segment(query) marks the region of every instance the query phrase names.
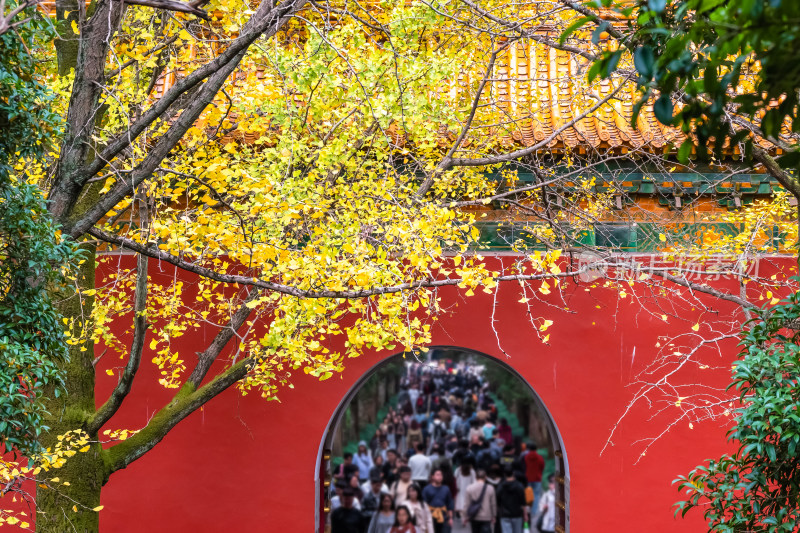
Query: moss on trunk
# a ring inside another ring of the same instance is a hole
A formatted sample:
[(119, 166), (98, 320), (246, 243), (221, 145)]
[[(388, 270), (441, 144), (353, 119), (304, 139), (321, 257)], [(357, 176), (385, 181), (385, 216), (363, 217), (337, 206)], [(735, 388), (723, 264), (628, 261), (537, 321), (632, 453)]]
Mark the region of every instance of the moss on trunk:
[[(37, 488), (37, 531), (62, 533), (68, 531), (86, 532), (99, 530), (98, 513), (91, 510), (99, 505), (101, 489), (106, 477), (106, 469), (103, 457), (104, 453), (99, 444), (93, 444), (89, 452), (79, 453), (68, 459), (64, 467), (50, 472), (50, 477), (58, 477), (61, 482), (53, 484), (57, 489)], [(70, 347), (69, 360), (64, 367), (66, 393), (56, 399), (50, 390), (47, 395), (49, 416), (45, 420), (50, 429), (44, 436), (44, 446), (53, 447), (58, 436), (72, 430), (83, 428), (86, 421), (95, 409), (94, 389), (95, 383), (93, 343), (89, 340), (82, 344)], [(76, 319), (73, 334), (78, 335), (83, 325), (83, 317), (90, 317), (95, 298), (85, 296), (81, 298), (74, 294), (61, 295), (58, 305), (64, 316)], [(84, 261), (78, 273), (78, 285), (81, 291), (95, 287), (95, 246), (83, 245)], [(65, 480), (69, 485), (62, 485)]]

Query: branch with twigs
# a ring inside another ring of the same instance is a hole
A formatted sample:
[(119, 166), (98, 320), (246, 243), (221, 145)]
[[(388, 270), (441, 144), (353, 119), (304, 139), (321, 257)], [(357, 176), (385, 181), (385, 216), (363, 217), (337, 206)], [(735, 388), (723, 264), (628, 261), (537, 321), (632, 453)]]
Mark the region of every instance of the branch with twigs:
[(0, 35), (2, 35), (9, 31), (14, 30), (18, 27), (30, 21), (32, 17), (28, 17), (24, 19), (14, 22), (12, 21), (21, 13), (27, 9), (35, 6), (43, 0), (29, 0), (20, 4), (20, 5), (10, 11), (8, 15), (4, 15), (6, 7), (6, 3), (5, 0), (0, 0)]

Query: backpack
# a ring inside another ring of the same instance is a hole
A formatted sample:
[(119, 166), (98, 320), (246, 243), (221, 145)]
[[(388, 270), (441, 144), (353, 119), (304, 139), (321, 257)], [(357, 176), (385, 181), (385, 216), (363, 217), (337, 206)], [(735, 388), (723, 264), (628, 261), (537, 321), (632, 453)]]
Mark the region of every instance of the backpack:
[(534, 492), (532, 487), (528, 486), (525, 489), (525, 497), (526, 505), (532, 505), (532, 504), (534, 500)]

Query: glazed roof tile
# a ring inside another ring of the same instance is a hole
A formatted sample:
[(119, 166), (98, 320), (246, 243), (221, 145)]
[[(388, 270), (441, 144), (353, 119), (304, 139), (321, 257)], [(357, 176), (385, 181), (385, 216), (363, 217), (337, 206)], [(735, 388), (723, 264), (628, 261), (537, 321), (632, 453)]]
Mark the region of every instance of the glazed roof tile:
[[(586, 114), (598, 102), (608, 97), (621, 81), (619, 77), (587, 83), (588, 62), (582, 57), (529, 39), (515, 42), (497, 59), (491, 91), (494, 105), (497, 109), (495, 131), (504, 145), (512, 144), (529, 147), (548, 139), (555, 132), (561, 130), (542, 150), (576, 149), (581, 150), (609, 149), (661, 151), (680, 144), (686, 138), (679, 130), (662, 124), (655, 117), (651, 104), (643, 105), (634, 128), (631, 124), (634, 103), (641, 97), (632, 81), (620, 90), (604, 105)], [(176, 73), (167, 73), (155, 86), (155, 97), (159, 96), (175, 82)], [(456, 93), (469, 85), (468, 80), (461, 77), (453, 83), (452, 91)], [(54, 15), (55, 1), (49, 0), (39, 5), (49, 15)], [(556, 28), (544, 28), (541, 32), (555, 42), (559, 34)], [(400, 142), (404, 141), (402, 133), (389, 131)], [(443, 141), (447, 141), (452, 133), (442, 130)], [(587, 41), (584, 48), (589, 49), (590, 45)], [(581, 47), (580, 42), (571, 44)]]

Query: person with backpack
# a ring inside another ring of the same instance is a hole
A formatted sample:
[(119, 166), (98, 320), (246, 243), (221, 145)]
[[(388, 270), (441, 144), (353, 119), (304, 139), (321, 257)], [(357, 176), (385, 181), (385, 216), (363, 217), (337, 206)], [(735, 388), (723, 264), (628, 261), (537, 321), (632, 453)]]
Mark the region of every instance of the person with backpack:
[(539, 507), (539, 503), (542, 493), (542, 476), (545, 465), (544, 458), (537, 452), (537, 448), (535, 442), (530, 442), (527, 447), (528, 451), (524, 458), (524, 462), (526, 470), (526, 478), (529, 486), (533, 489), (534, 495), (534, 499), (531, 508), (531, 514), (537, 514)]
[(497, 512), (495, 490), (493, 486), (486, 481), (486, 472), (483, 470), (478, 470), (475, 475), (477, 479), (465, 489), (466, 510), (463, 520), (464, 525), (469, 522), (471, 529), (471, 533), (492, 533), (492, 525), (495, 521)]
[(504, 479), (497, 488), (498, 512), (502, 533), (523, 533), (523, 523), (528, 521), (528, 509), (526, 504), (525, 489), (523, 485), (516, 479), (512, 466), (506, 466), (504, 473)]
[(388, 493), (388, 489), (385, 486), (379, 473), (372, 473), (370, 476), (370, 481), (368, 486), (361, 501), (362, 525), (362, 531), (366, 531), (374, 515), (379, 509), (381, 495)]

